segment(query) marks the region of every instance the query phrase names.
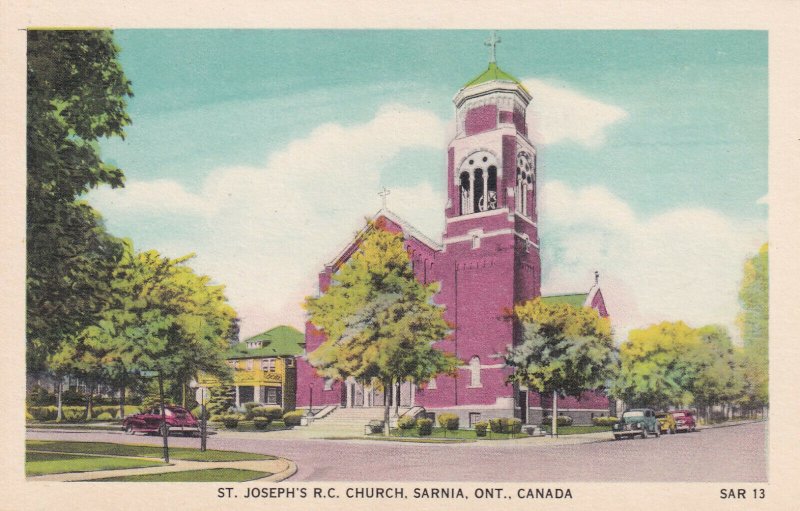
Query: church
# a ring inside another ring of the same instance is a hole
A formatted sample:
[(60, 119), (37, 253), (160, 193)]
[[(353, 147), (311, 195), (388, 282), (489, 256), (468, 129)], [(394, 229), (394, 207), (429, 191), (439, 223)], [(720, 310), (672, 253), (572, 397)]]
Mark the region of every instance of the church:
[[(527, 109), (533, 95), (517, 79), (497, 67), (494, 49), (498, 40), (493, 36), (488, 43), (492, 52), (487, 70), (468, 82), (455, 94), (456, 134), (447, 149), (445, 227), (440, 243), (430, 239), (384, 206), (373, 218), (376, 227), (402, 233), (417, 279), (424, 283), (439, 281), (440, 289), (434, 300), (445, 308), (445, 318), (454, 328), (452, 335), (434, 346), (455, 354), (463, 363), (455, 377), (440, 376), (421, 386), (408, 381), (385, 393), (355, 381), (333, 381), (319, 377), (304, 355), (297, 359), (297, 407), (316, 410), (325, 407), (359, 408), (382, 407), (386, 398), (394, 405), (433, 417), (444, 412), (459, 414), (462, 427), (495, 417), (518, 417), (525, 423), (539, 423), (550, 410), (550, 398), (505, 382), (511, 371), (503, 362), (507, 347), (520, 342), (521, 333), (504, 313), (516, 304), (541, 296), (541, 267), (537, 205), (537, 150), (528, 136)], [(590, 423), (591, 418), (609, 415), (609, 399), (600, 393), (588, 391), (580, 398), (559, 399), (559, 413), (572, 416), (576, 423)], [(593, 307), (603, 316), (609, 316), (596, 276), (594, 284), (587, 292), (543, 297), (546, 301)], [(351, 243), (319, 273), (319, 291), (324, 294), (334, 275), (356, 249)], [(324, 334), (307, 322), (305, 336), (306, 354), (314, 351), (325, 339)]]

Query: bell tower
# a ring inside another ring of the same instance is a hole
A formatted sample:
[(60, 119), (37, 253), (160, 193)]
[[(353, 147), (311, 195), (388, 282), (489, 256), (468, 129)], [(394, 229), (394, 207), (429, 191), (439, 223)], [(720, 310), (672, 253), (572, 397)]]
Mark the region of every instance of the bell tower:
[(514, 303), (540, 295), (540, 266), (536, 198), (536, 149), (528, 137), (526, 111), (532, 97), (528, 90), (515, 78), (499, 68), (495, 57), (496, 45), (500, 40), (494, 33), (486, 43), (491, 48), (488, 68), (458, 91), (453, 100), (456, 108), (456, 134), (448, 149), (446, 226), (443, 239), (446, 252), (461, 244), (468, 244), (473, 255), (487, 243), (496, 249), (499, 241), (506, 248), (512, 243), (517, 254), (514, 269)]

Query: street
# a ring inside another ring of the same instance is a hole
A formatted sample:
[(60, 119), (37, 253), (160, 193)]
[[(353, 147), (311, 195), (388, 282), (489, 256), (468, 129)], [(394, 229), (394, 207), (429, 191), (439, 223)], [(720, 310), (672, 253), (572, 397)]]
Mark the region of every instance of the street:
[[(230, 436), (224, 433), (210, 437), (207, 444), (210, 449), (236, 450), (277, 455), (297, 462), (298, 471), (288, 482), (315, 481), (471, 481), (475, 482), (584, 481), (762, 482), (767, 480), (767, 421), (653, 438), (615, 441), (611, 439), (592, 443), (547, 445), (547, 439), (527, 439), (505, 442), (488, 441), (454, 444), (426, 444), (349, 440), (269, 439), (269, 433), (247, 438)], [(48, 432), (28, 431), (27, 439), (158, 444), (158, 437), (128, 436), (113, 432)], [(199, 438), (170, 437), (170, 444), (176, 446), (199, 446)]]

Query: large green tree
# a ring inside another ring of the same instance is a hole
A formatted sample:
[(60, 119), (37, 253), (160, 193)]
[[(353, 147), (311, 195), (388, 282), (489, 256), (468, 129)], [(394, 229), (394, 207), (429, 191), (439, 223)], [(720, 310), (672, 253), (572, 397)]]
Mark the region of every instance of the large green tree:
[(455, 357), (431, 346), (434, 342), (443, 340), (449, 331), (443, 308), (432, 303), (437, 285), (425, 285), (416, 280), (401, 234), (392, 233), (375, 224), (370, 224), (357, 240), (358, 249), (334, 275), (330, 287), (320, 297), (307, 297), (305, 304), (311, 322), (328, 337), (308, 358), (320, 375), (341, 380), (351, 377), (365, 384), (376, 382), (384, 389), (384, 432), (389, 434), (390, 403), (387, 395), (397, 382), (407, 381), (424, 382), (441, 373), (453, 374), (460, 364)]
[(741, 310), (738, 319), (741, 330), (744, 345), (743, 368), (749, 389), (748, 404), (752, 406), (768, 405), (768, 379), (769, 351), (768, 347), (769, 327), (769, 275), (768, 244), (765, 243), (756, 255), (745, 262), (743, 280), (739, 295)]
[(137, 253), (130, 242), (125, 241), (123, 256), (115, 269), (109, 284), (112, 290), (95, 323), (82, 330), (78, 337), (79, 345), (78, 352), (88, 353), (102, 361), (107, 381), (123, 387), (130, 382), (131, 375), (138, 371), (158, 371), (162, 377), (184, 384), (201, 372), (225, 377), (230, 375), (222, 355), (238, 332), (236, 314), (227, 302), (223, 286), (213, 285), (207, 276), (198, 275), (185, 264), (192, 256), (175, 259), (166, 258), (153, 250)]
[(600, 316), (596, 310), (587, 307), (579, 308), (566, 304), (548, 304), (537, 298), (517, 306), (514, 310), (515, 319), (521, 323), (523, 330), (522, 343), (509, 349), (505, 362), (514, 369), (508, 380), (541, 393), (553, 393), (552, 433), (557, 435), (558, 395), (579, 396), (588, 389), (598, 389), (606, 386), (608, 381), (616, 374), (617, 358), (609, 320)]
[(79, 198), (88, 190), (104, 183), (115, 187), (123, 185), (123, 172), (114, 166), (102, 161), (97, 144), (102, 137), (124, 136), (124, 127), (131, 122), (126, 112), (126, 98), (132, 95), (131, 86), (118, 61), (118, 50), (109, 30), (29, 30), (28, 35), (27, 83), (27, 312), (28, 367), (32, 370), (42, 369), (48, 355), (56, 351), (60, 342), (77, 333), (92, 322), (103, 304), (108, 276), (121, 254), (121, 245), (106, 233), (98, 214)]

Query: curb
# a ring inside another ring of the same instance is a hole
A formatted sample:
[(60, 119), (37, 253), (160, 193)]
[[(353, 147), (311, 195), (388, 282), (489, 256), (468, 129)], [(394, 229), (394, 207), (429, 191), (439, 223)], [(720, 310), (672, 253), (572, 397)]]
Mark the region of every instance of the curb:
[(284, 458), (279, 458), (287, 462), (288, 466), (287, 469), (281, 472), (267, 477), (262, 479), (264, 481), (274, 482), (278, 482), (283, 481), (290, 478), (297, 472), (298, 468), (295, 462), (291, 460)]

